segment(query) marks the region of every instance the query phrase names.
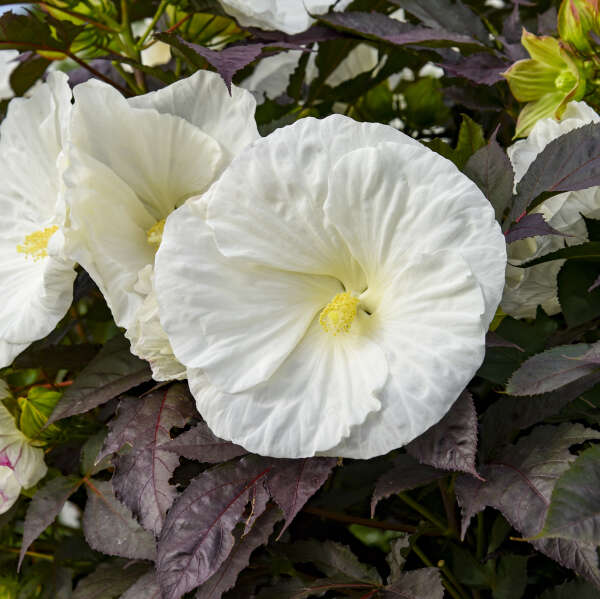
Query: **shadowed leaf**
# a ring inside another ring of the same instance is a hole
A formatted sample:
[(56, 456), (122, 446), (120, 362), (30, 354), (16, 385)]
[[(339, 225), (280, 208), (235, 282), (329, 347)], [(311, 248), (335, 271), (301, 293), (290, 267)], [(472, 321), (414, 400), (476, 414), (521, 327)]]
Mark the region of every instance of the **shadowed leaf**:
[(511, 227), (505, 234), (506, 243), (509, 244), (519, 240), (535, 236), (554, 235), (558, 235), (564, 237), (570, 236), (563, 233), (550, 226), (544, 219), (543, 215), (538, 212), (533, 214), (527, 214)]
[(309, 458), (293, 460), (280, 459), (273, 461), (273, 467), (268, 476), (267, 483), (270, 495), (283, 511), (285, 518), (285, 524), (281, 532), (282, 534), (305, 504), (322, 486), (337, 463), (335, 458)]
[(255, 522), (249, 533), (244, 536), (238, 531), (233, 549), (227, 558), (220, 567), (199, 589), (195, 595), (195, 599), (219, 599), (223, 594), (234, 586), (241, 571), (249, 565), (251, 555), (255, 549), (267, 543), (270, 536), (276, 524), (282, 517), (278, 509), (269, 509)]
[(585, 451), (581, 454), (570, 468), (558, 481), (553, 491), (546, 521), (542, 532), (543, 536), (565, 538), (600, 545), (600, 444)]
[(583, 261), (600, 262), (600, 242), (594, 241), (578, 245), (566, 247), (560, 249), (524, 263), (521, 267), (526, 268), (547, 262), (560, 259), (569, 259)]
[(580, 127), (560, 136), (549, 143), (537, 156), (526, 173), (519, 182), (510, 217), (511, 222), (516, 220), (528, 207), (532, 201), (544, 192), (574, 191), (600, 185), (600, 124), (592, 123)]
[(476, 475), (475, 461), (477, 452), (477, 416), (471, 394), (465, 390), (459, 397), (446, 415), (439, 422), (406, 446), (406, 451), (420, 462), (439, 469), (465, 472)]
[(154, 570), (151, 570), (138, 579), (119, 599), (162, 599), (160, 590)]
[(488, 331), (485, 341), (486, 347), (504, 347), (517, 349), (518, 351), (522, 352), (525, 350), (518, 345), (503, 338), (499, 335), (493, 331)]
[(424, 485), (446, 476), (446, 472), (426, 465), (420, 464), (409, 455), (403, 454), (394, 458), (392, 469), (381, 476), (376, 483), (371, 502), (371, 514), (373, 518), (377, 504), (379, 501), (392, 495)]
[(589, 583), (582, 580), (574, 580), (560, 585), (546, 591), (539, 596), (539, 599), (597, 599), (600, 595), (600, 591)]
[(264, 484), (265, 478), (272, 467), (270, 461), (252, 456), (202, 473), (194, 479), (168, 512), (158, 545), (157, 569), (159, 582), (165, 599), (178, 599), (186, 593), (207, 581), (219, 568), (231, 552), (235, 541), (232, 531), (240, 519), (248, 501), (251, 489), (256, 485)]
[(468, 56), (461, 57), (461, 59), (454, 63), (445, 62), (440, 65), (447, 73), (453, 76), (465, 78), (478, 84), (490, 86), (504, 80), (501, 74), (509, 66), (506, 62), (492, 54), (486, 53), (476, 53)]
[(148, 565), (143, 563), (132, 564), (120, 559), (101, 563), (93, 573), (79, 581), (72, 596), (72, 599), (117, 599), (135, 583), (140, 577), (146, 573), (148, 569)]
[(214, 435), (205, 422), (200, 422), (194, 427), (180, 435), (171, 441), (162, 445), (162, 449), (175, 453), (188, 459), (196, 460), (206, 463), (220, 463), (248, 453), (245, 449), (228, 441), (220, 439)]
[(144, 528), (158, 535), (163, 526), (165, 515), (176, 495), (175, 488), (168, 482), (179, 463), (178, 455), (162, 449), (162, 445), (171, 441), (170, 430), (173, 426), (182, 428), (196, 411), (184, 385), (176, 384), (167, 389), (159, 389), (140, 399), (131, 397), (124, 398), (119, 405), (117, 416), (109, 424), (109, 431), (102, 451), (97, 460), (110, 453), (114, 453), (127, 444), (132, 449), (114, 457), (115, 473), (113, 479), (113, 484), (117, 497), (132, 510)]
[(526, 360), (510, 379), (506, 390), (510, 395), (525, 396), (536, 395), (553, 391), (592, 373), (600, 367), (597, 363), (585, 361), (585, 354), (592, 349), (592, 345), (582, 343), (580, 344), (558, 346), (536, 355)]
[(88, 499), (82, 520), (82, 526), (85, 537), (89, 545), (97, 551), (111, 555), (133, 559), (141, 559), (154, 560), (156, 555), (155, 543), (154, 538), (148, 531), (144, 530), (134, 518), (128, 508), (115, 497), (110, 481), (93, 480), (87, 482), (87, 491)]
[(37, 491), (28, 507), (25, 519), (18, 568), (20, 567), (26, 552), (31, 544), (56, 518), (66, 501), (77, 489), (81, 483), (81, 480), (71, 476), (67, 477), (58, 476), (47, 483)]
[(440, 574), (438, 568), (422, 568), (420, 569), (400, 573), (378, 596), (387, 599), (396, 599), (399, 597), (403, 599), (443, 599), (444, 595), (444, 587), (442, 586)]
[(97, 355), (79, 375), (74, 382), (65, 392), (48, 420), (48, 424), (73, 415), (84, 413), (110, 400), (133, 387), (151, 379), (151, 373), (150, 368), (146, 362), (131, 354), (129, 342), (122, 336), (117, 336), (106, 343)]

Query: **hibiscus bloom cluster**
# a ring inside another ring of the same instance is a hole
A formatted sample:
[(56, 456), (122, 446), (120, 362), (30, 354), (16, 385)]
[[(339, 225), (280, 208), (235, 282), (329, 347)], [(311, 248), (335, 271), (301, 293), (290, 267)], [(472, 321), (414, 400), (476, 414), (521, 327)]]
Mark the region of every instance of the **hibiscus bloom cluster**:
[(388, 452), (418, 436), (444, 415), (479, 367), (484, 355), (486, 333), (504, 289), (505, 244), (491, 206), (478, 188), (448, 161), (390, 126), (357, 122), (338, 114), (321, 120), (306, 118), (260, 139), (254, 118), (255, 101), (251, 94), (234, 86), (230, 95), (217, 74), (203, 71), (156, 92), (128, 99), (108, 85), (93, 79), (70, 90), (65, 75), (56, 72), (27, 99), (15, 99), (2, 126), (0, 144), (3, 172), (0, 283), (5, 301), (0, 316), (0, 366), (7, 366), (26, 346), (50, 333), (71, 303), (76, 264), (87, 270), (103, 294), (118, 326), (124, 328), (134, 353), (150, 362), (155, 380), (188, 379), (200, 412), (215, 433), (259, 454), (283, 457), (330, 455), (366, 458)]

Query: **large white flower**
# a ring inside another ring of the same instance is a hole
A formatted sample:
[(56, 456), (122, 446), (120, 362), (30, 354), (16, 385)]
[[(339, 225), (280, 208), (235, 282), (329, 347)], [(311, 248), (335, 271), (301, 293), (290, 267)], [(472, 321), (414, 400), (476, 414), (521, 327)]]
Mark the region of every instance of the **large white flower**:
[(157, 380), (184, 378), (185, 370), (175, 359), (158, 320), (152, 288), (154, 257), (160, 241), (165, 218), (190, 197), (204, 192), (239, 151), (258, 137), (254, 116), (255, 101), (247, 91), (233, 87), (231, 97), (217, 74), (201, 70), (192, 76), (159, 91), (127, 100), (112, 87), (95, 80), (75, 87), (71, 129), (71, 144), (68, 154), (69, 165), (65, 173), (66, 199), (68, 209), (66, 234), (71, 254), (90, 274), (103, 293), (118, 325), (126, 328), (133, 352), (149, 361)]
[(367, 458), (403, 445), (440, 420), (483, 361), (485, 333), (499, 301), (504, 282), (505, 244), (491, 207), (477, 187), (446, 160), (389, 126), (358, 122), (336, 114), (323, 120), (303, 119), (254, 143), (235, 159), (208, 193), (185, 204), (168, 218), (157, 258), (155, 283), (162, 322), (178, 358), (188, 367), (188, 377), (199, 410), (215, 433), (260, 454), (285, 458), (322, 454)]
[(61, 218), (61, 154), (67, 131), (72, 97), (65, 74), (51, 73), (47, 83), (36, 87), (30, 98), (12, 100), (0, 130), (0, 246), (0, 368), (9, 365), (18, 354), (34, 341), (47, 335), (65, 314), (72, 300), (72, 286), (75, 275), (73, 262), (62, 258), (63, 235), (60, 230)]
[[(547, 222), (554, 228), (571, 237), (563, 237), (555, 235), (539, 236), (518, 241), (509, 245), (505, 289), (501, 304), (503, 311), (517, 318), (535, 317), (538, 304), (550, 315), (561, 312), (557, 294), (557, 275), (564, 261), (557, 260), (527, 268), (519, 268), (519, 264), (544, 255), (568, 245), (575, 245), (587, 241), (587, 232), (581, 214), (591, 218), (600, 218), (600, 187), (556, 195), (541, 203), (532, 212), (542, 214)], [(539, 153), (554, 139), (588, 123), (600, 121), (600, 116), (584, 102), (573, 102), (568, 104), (561, 121), (549, 117), (538, 121), (527, 138), (516, 142), (507, 150), (515, 173), (515, 186), (522, 178)]]
[(2, 50), (0, 53), (0, 100), (8, 99), (13, 97), (14, 93), (10, 84), (10, 77), (14, 69), (18, 66), (18, 62), (16, 60), (19, 55), (18, 50)]
[(309, 28), (314, 21), (309, 14), (325, 14), (332, 6), (337, 11), (344, 10), (352, 0), (287, 0), (219, 0), (225, 11), (239, 22), (243, 26), (257, 27), (268, 30), (280, 30), (289, 34), (294, 34), (302, 32)]
[[(44, 459), (43, 449), (31, 446), (26, 436), (17, 428), (13, 417), (5, 406), (0, 401), (0, 514), (5, 512), (12, 506), (19, 496), (22, 487), (27, 488), (31, 487), (44, 477), (47, 471)], [(4, 381), (0, 381), (0, 399), (9, 394)]]

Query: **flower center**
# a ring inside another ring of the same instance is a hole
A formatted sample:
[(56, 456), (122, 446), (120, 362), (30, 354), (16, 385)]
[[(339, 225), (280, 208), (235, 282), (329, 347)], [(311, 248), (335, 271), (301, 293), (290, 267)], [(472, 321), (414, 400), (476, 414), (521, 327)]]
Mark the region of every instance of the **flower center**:
[(319, 322), (326, 332), (331, 332), (335, 335), (340, 332), (348, 332), (357, 313), (357, 308), (360, 300), (347, 292), (336, 295), (321, 312), (319, 318)]
[(37, 261), (48, 256), (47, 248), (49, 240), (59, 227), (56, 225), (49, 227), (42, 230), (33, 232), (25, 237), (23, 244), (17, 245), (17, 252), (25, 254)]
[(576, 83), (576, 77), (572, 72), (565, 70), (558, 75), (555, 80), (555, 87), (559, 90), (564, 92), (568, 92), (573, 88)]
[(156, 251), (161, 244), (165, 223), (166, 219), (162, 219), (154, 224), (147, 232), (147, 240), (149, 244), (156, 246)]

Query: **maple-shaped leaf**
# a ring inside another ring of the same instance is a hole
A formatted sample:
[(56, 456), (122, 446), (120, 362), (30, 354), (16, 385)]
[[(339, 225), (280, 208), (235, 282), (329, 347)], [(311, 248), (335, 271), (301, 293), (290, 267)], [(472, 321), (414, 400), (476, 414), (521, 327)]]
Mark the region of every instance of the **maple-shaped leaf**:
[(465, 472), (476, 475), (475, 461), (477, 452), (477, 416), (471, 394), (465, 390), (459, 397), (446, 415), (436, 424), (406, 446), (406, 451), (420, 462), (439, 469)]
[(220, 463), (244, 455), (248, 453), (245, 449), (228, 441), (223, 440), (215, 436), (205, 422), (199, 422), (196, 426), (178, 436), (170, 442), (162, 445), (163, 449), (170, 451), (186, 458), (206, 463)]
[(151, 379), (151, 372), (148, 363), (131, 354), (129, 342), (123, 336), (117, 336), (108, 341), (89, 364), (80, 373), (58, 402), (47, 423), (49, 425), (61, 419), (86, 412), (112, 399), (134, 387)]
[(443, 599), (444, 595), (444, 588), (442, 585), (440, 573), (438, 568), (423, 568), (415, 570), (409, 571), (399, 573), (391, 583), (380, 593), (376, 596), (382, 599), (396, 599), (399, 597), (403, 599)]
[(523, 217), (508, 230), (505, 234), (506, 243), (509, 244), (527, 238), (536, 236), (555, 235), (566, 237), (570, 237), (570, 235), (564, 233), (550, 226), (545, 220), (542, 214), (538, 213), (528, 214)]
[(307, 458), (303, 459), (279, 459), (273, 461), (273, 466), (267, 478), (267, 483), (270, 495), (282, 510), (285, 517), (285, 524), (281, 533), (287, 528), (297, 514), (311, 497), (318, 491), (325, 482), (336, 464), (336, 458)]
[[(463, 513), (462, 536), (466, 533), (471, 518), (487, 506), (497, 508), (515, 529), (528, 538), (535, 537), (542, 529), (548, 509), (552, 492), (557, 480), (566, 472), (577, 457), (568, 450), (572, 445), (581, 443), (586, 440), (600, 438), (600, 432), (575, 424), (566, 423), (559, 426), (541, 425), (515, 444), (506, 446), (494, 456), (493, 460), (480, 467), (480, 473), (484, 480), (478, 480), (468, 475), (461, 475), (456, 482), (456, 494)], [(561, 539), (544, 539), (533, 541), (533, 545), (539, 550), (595, 582), (600, 582), (600, 571), (597, 566), (597, 558), (590, 558), (594, 553), (594, 545)]]
[(160, 588), (157, 579), (156, 574), (154, 570), (150, 570), (136, 581), (133, 585), (129, 587), (125, 593), (119, 599), (162, 599)]
[(179, 463), (179, 457), (161, 446), (171, 441), (170, 431), (172, 427), (182, 428), (195, 413), (194, 405), (185, 386), (180, 383), (165, 389), (159, 389), (142, 398), (127, 397), (120, 402), (116, 417), (109, 424), (109, 432), (98, 460), (110, 453), (115, 453), (125, 445), (129, 445), (131, 450), (113, 458), (115, 469), (113, 485), (118, 498), (130, 508), (144, 528), (158, 535), (164, 523), (164, 518), (176, 495), (176, 489), (168, 482)]
[(159, 582), (165, 599), (177, 599), (207, 581), (221, 566), (233, 549), (235, 542), (233, 531), (240, 520), (254, 487), (263, 484), (272, 468), (271, 460), (249, 456), (234, 463), (230, 462), (202, 473), (192, 481), (169, 510), (158, 543), (157, 570)]
[(93, 480), (86, 481), (88, 498), (82, 520), (82, 527), (86, 540), (92, 549), (111, 555), (133, 559), (139, 559), (154, 560), (156, 555), (155, 541), (153, 535), (142, 528), (125, 505), (120, 502), (115, 496), (110, 481)]
[(371, 515), (374, 516), (376, 507), (379, 501), (391, 495), (412, 489), (429, 483), (442, 478), (448, 474), (446, 472), (427, 465), (421, 464), (411, 456), (402, 454), (395, 457), (393, 463), (393, 467), (382, 475), (377, 481), (373, 494), (371, 502)]
[(100, 563), (96, 570), (78, 582), (71, 599), (117, 599), (148, 571), (147, 563), (140, 562), (132, 564), (129, 560), (118, 559)]

